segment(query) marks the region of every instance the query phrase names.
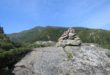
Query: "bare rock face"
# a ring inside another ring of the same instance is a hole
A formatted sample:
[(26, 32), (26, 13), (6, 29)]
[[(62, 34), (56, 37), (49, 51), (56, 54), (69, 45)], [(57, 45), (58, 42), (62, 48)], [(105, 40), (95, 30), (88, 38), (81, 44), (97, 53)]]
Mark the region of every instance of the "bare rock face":
[(66, 46), (65, 48), (59, 47), (53, 47), (37, 48), (33, 49), (33, 51), (26, 55), (21, 61), (16, 64), (13, 73), (16, 75), (110, 75), (110, 53), (108, 49), (104, 49), (96, 46), (97, 45), (92, 44), (88, 44), (88, 45), (85, 44), (81, 46)]
[(55, 46), (56, 42), (52, 41), (36, 41), (35, 44), (43, 47)]
[(64, 32), (60, 38), (58, 40), (58, 44), (57, 42), (56, 46), (77, 46), (81, 45), (81, 40), (80, 39), (77, 35), (75, 31), (75, 29), (69, 28), (68, 30)]

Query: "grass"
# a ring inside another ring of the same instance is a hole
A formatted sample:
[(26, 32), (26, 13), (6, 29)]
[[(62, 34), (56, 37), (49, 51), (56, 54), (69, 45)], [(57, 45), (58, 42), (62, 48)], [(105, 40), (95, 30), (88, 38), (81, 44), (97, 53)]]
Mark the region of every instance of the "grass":
[(66, 52), (68, 60), (72, 60), (73, 58), (73, 53), (70, 52)]

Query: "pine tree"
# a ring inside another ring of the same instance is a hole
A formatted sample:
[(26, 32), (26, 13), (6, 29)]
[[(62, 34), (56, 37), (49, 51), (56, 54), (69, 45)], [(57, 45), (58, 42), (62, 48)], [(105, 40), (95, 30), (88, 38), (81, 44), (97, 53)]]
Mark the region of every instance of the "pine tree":
[(3, 28), (4, 27), (0, 26), (0, 34), (3, 34), (4, 32)]

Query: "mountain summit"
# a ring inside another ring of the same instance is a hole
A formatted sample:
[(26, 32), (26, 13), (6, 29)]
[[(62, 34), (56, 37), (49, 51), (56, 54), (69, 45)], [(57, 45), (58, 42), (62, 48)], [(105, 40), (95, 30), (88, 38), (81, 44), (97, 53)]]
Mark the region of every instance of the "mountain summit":
[(83, 43), (79, 46), (67, 45), (64, 47), (52, 47), (36, 48), (31, 51), (33, 52), (28, 53), (21, 61), (16, 64), (14, 69), (13, 73), (15, 73), (15, 75), (110, 75), (110, 53), (108, 49), (104, 49), (99, 46), (95, 44), (89, 43)]

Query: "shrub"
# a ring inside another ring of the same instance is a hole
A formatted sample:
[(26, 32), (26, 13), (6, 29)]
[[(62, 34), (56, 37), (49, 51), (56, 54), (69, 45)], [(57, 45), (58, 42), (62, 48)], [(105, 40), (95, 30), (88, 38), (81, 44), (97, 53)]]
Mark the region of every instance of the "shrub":
[(16, 49), (11, 49), (8, 51), (7, 51), (0, 53), (0, 68), (7, 67), (7, 66), (11, 66), (12, 68), (12, 64), (13, 65), (23, 57), (26, 53), (30, 51), (30, 49), (28, 48), (14, 48)]
[(73, 53), (71, 52), (66, 52), (67, 56), (68, 61), (69, 60), (72, 60), (73, 58)]

